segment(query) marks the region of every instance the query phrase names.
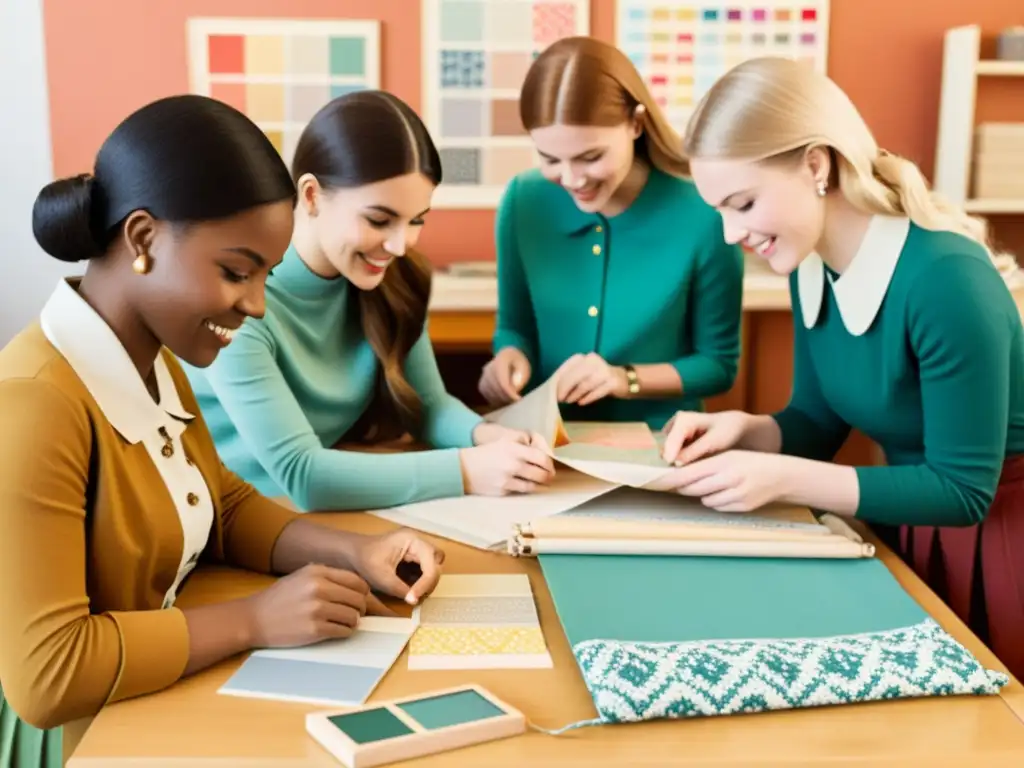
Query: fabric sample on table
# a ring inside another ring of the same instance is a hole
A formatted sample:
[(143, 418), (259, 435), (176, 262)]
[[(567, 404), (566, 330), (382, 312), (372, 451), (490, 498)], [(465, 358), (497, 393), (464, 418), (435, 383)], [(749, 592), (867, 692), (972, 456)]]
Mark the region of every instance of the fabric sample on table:
[(914, 626), (887, 631), (835, 637), (788, 640), (732, 640), (673, 643), (652, 643), (593, 640), (578, 644), (573, 650), (598, 712), (598, 719), (569, 725), (565, 730), (589, 724), (634, 722), (643, 720), (723, 715), (932, 696), (995, 694), (1010, 681), (1008, 675), (983, 668), (972, 654), (930, 618)]

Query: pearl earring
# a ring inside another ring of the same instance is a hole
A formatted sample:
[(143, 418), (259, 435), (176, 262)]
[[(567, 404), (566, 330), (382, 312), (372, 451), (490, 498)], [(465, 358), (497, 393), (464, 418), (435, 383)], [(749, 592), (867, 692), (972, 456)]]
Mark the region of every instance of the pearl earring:
[(132, 268), (135, 273), (141, 275), (148, 273), (150, 266), (149, 255), (143, 251), (136, 258), (132, 263)]
[(819, 197), (825, 197), (827, 190), (827, 183), (823, 180), (818, 182), (817, 187), (817, 193)]

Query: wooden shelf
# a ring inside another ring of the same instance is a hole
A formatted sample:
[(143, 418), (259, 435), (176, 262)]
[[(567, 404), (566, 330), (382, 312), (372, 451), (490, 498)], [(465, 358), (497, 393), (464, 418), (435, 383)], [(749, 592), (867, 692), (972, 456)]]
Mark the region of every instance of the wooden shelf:
[(1024, 61), (981, 60), (977, 62), (975, 70), (977, 75), (982, 76), (1013, 77), (1024, 77)]
[(980, 58), (981, 30), (979, 25), (967, 25), (946, 30), (944, 39), (942, 76), (934, 178), (934, 188), (953, 204), (963, 206), (970, 213), (996, 215), (1014, 215), (1024, 213), (1024, 199), (970, 198), (975, 135), (975, 107), (979, 77), (1024, 77), (1024, 61), (984, 60)]
[(967, 212), (979, 214), (1005, 214), (1009, 215), (1020, 214), (1024, 214), (1024, 199), (1014, 199), (985, 198), (981, 199), (969, 199), (964, 202), (964, 207)]

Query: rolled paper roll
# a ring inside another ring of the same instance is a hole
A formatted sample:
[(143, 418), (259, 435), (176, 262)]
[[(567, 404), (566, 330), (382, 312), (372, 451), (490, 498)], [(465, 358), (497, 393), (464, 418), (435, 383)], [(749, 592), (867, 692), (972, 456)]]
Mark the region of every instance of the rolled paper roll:
[(515, 535), (509, 542), (509, 553), (518, 556), (534, 556), (546, 554), (681, 556), (804, 558), (849, 559), (873, 557), (876, 551), (872, 544), (854, 542), (844, 537), (831, 535), (813, 542), (636, 539), (609, 539), (531, 538)]
[(793, 528), (745, 526), (739, 523), (735, 525), (663, 521), (634, 521), (593, 517), (556, 515), (520, 524), (517, 530), (524, 536), (540, 538), (621, 539), (751, 541), (813, 542), (838, 537), (827, 526), (815, 524), (796, 524)]

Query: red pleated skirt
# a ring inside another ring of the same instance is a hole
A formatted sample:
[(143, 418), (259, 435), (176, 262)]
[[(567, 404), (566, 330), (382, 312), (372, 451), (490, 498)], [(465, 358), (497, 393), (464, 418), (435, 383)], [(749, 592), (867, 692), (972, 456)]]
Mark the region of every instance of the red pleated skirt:
[(902, 526), (899, 530), (899, 554), (929, 586), (996, 655), (1018, 680), (1024, 680), (1024, 456), (1015, 456), (1005, 460), (996, 494), (987, 516), (981, 524), (969, 527)]

